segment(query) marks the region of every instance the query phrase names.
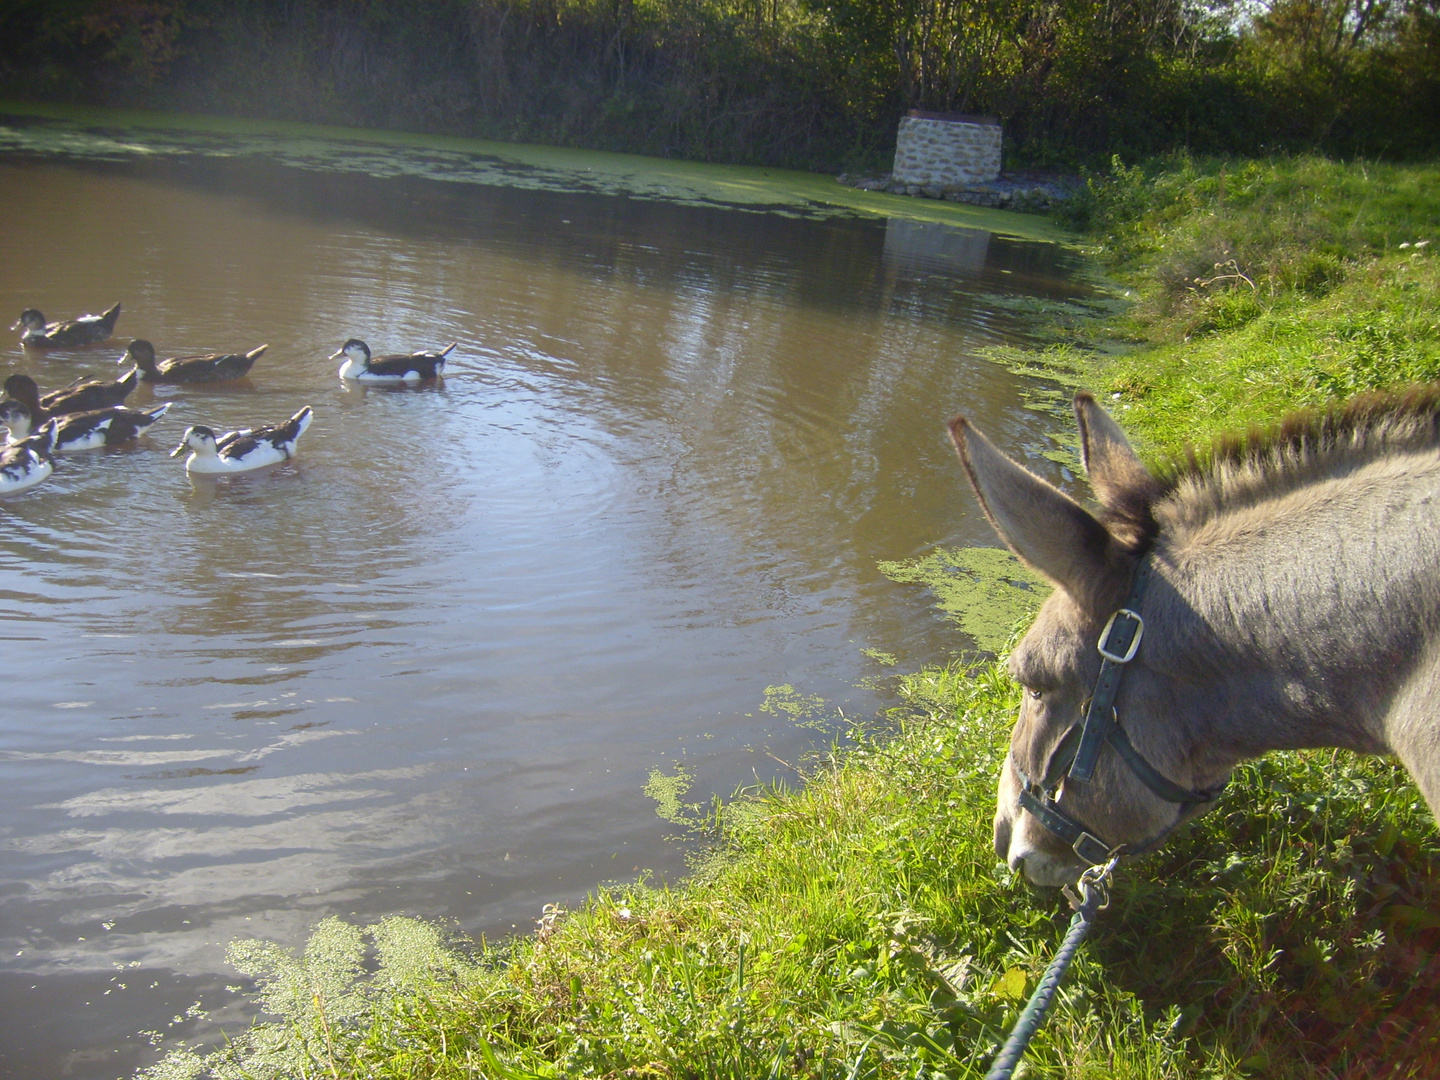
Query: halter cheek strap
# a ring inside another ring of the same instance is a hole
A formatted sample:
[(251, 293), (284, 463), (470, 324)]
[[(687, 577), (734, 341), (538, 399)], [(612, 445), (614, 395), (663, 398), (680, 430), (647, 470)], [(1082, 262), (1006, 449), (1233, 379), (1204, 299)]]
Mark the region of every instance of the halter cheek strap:
[(1103, 661), (1085, 716), (1080, 741), (1068, 775), (1078, 781), (1090, 782), (1102, 747), (1115, 724), (1114, 709), (1125, 667), (1137, 653), (1143, 636), (1144, 624), (1139, 611), (1150, 576), (1150, 560), (1148, 555), (1141, 558), (1134, 571), (1129, 595), (1124, 606), (1111, 615), (1096, 645)]
[[(1138, 752), (1119, 723), (1115, 704), (1126, 665), (1137, 655), (1145, 625), (1139, 613), (1143, 596), (1150, 577), (1150, 560), (1147, 554), (1137, 564), (1126, 604), (1110, 617), (1096, 645), (1102, 659), (1101, 670), (1082, 721), (1071, 727), (1060, 740), (1038, 783), (1027, 776), (1011, 753), (1010, 762), (1022, 784), (1017, 804), (1063, 841), (1087, 864), (1099, 865), (1123, 848), (1130, 854), (1139, 854), (1156, 846), (1183, 821), (1190, 807), (1215, 801), (1223, 791), (1228, 780), (1211, 789), (1191, 790), (1177, 785), (1157, 770)], [(1066, 778), (1082, 783), (1091, 781), (1100, 751), (1109, 744), (1144, 785), (1158, 797), (1179, 806), (1175, 822), (1139, 846), (1110, 845), (1059, 806), (1055, 793)]]

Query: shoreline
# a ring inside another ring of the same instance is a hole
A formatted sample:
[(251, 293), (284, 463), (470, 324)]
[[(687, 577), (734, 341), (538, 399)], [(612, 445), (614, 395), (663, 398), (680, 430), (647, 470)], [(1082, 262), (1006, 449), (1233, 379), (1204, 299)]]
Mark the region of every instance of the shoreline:
[(1023, 170), (1005, 170), (994, 181), (958, 186), (946, 186), (907, 184), (895, 179), (893, 175), (862, 175), (840, 174), (836, 179), (838, 183), (858, 190), (878, 192), (1026, 213), (1042, 214), (1056, 211), (1079, 196), (1085, 185), (1081, 176)]
[[(814, 216), (894, 217), (995, 233), (1020, 239), (1065, 243), (1074, 238), (1046, 217), (995, 212), (996, 206), (906, 199), (841, 183), (829, 175), (791, 169), (672, 160), (634, 154), (382, 129), (365, 129), (313, 123), (245, 119), (212, 114), (45, 104), (0, 99), (0, 146), (50, 153), (79, 153), (72, 136), (90, 136), (96, 156), (229, 153), (237, 141), (249, 152), (301, 167), (348, 169), (378, 167), (374, 162), (347, 160), (355, 145), (391, 156), (378, 164), (393, 173), (406, 173), (436, 180), (589, 192), (758, 212)], [(14, 124), (6, 131), (7, 116), (30, 127)]]

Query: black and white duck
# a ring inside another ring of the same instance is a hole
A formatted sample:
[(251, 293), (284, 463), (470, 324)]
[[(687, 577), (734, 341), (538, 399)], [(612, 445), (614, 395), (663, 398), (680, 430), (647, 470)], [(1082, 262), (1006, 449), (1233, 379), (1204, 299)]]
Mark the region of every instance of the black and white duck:
[(11, 329), (24, 329), (20, 340), (23, 345), (38, 348), (68, 348), (101, 342), (111, 337), (122, 306), (118, 301), (114, 306), (100, 315), (83, 314), (70, 321), (48, 322), (42, 312), (34, 308), (25, 309)]
[(254, 363), (269, 345), (262, 345), (243, 353), (215, 353), (175, 357), (157, 361), (153, 345), (145, 339), (136, 339), (131, 342), (118, 362), (122, 364), (128, 361), (134, 363), (145, 381), (168, 383), (193, 383), (226, 381), (240, 378), (247, 375)]
[(21, 373), (12, 374), (5, 380), (4, 391), (9, 396), (27, 407), (36, 427), (52, 416), (105, 408), (121, 404), (138, 383), (138, 371), (134, 369), (116, 381), (88, 380), (42, 395), (33, 379)]
[[(52, 453), (112, 446), (135, 439), (143, 430), (165, 415), (171, 403), (166, 402), (144, 410), (135, 410), (120, 406), (76, 413), (68, 413), (53, 417), (46, 424), (53, 429)], [(16, 400), (0, 401), (0, 423), (9, 429), (9, 445), (26, 440), (32, 434), (33, 418), (28, 407)]]
[(49, 476), (53, 470), (52, 443), (55, 428), (48, 422), (38, 432), (19, 442), (0, 445), (0, 496), (22, 491), (39, 483)]
[(306, 406), (282, 424), (228, 432), (218, 435), (209, 427), (197, 425), (187, 428), (180, 444), (171, 453), (172, 457), (191, 451), (185, 463), (188, 472), (207, 474), (225, 474), (249, 471), (288, 460), (294, 455), (297, 440), (310, 425), (313, 415), (311, 407)]
[(382, 383), (416, 382), (436, 379), (443, 371), (447, 356), (458, 346), (457, 341), (438, 351), (423, 351), (406, 354), (395, 354), (372, 358), (370, 350), (364, 341), (352, 337), (329, 360), (344, 359), (338, 371), (342, 379), (361, 382)]

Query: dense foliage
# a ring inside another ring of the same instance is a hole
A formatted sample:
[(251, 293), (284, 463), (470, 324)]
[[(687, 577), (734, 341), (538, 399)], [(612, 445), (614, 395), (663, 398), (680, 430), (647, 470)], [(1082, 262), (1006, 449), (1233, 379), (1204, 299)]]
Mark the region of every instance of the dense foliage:
[(343, 0), (319, 5), (277, 0), (15, 0), (0, 7), (0, 93), (111, 104), (137, 104), (489, 136), (716, 161), (780, 164), (824, 169), (885, 166), (897, 119), (907, 107), (998, 115), (1006, 124), (1011, 164), (1074, 164), (1120, 152), (1131, 158), (1184, 146), (1204, 153), (1313, 148), (1341, 154), (1416, 156), (1440, 149), (1440, 0), (818, 0)]

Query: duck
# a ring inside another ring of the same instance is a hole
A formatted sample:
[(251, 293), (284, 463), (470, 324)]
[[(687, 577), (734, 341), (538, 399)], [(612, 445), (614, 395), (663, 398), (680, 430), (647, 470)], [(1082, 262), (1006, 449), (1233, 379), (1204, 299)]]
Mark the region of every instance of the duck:
[[(171, 404), (167, 402), (144, 410), (135, 410), (119, 406), (57, 416), (47, 422), (53, 429), (52, 453), (116, 445), (136, 438), (140, 432), (165, 415)], [(29, 409), (17, 400), (0, 401), (0, 423), (8, 427), (10, 434), (7, 442), (12, 445), (23, 441), (32, 434), (33, 417)]]
[(132, 340), (118, 363), (130, 361), (136, 365), (145, 381), (172, 383), (216, 382), (237, 379), (245, 376), (268, 345), (262, 345), (244, 353), (216, 353), (177, 357), (157, 361), (153, 345), (145, 339)]
[(89, 411), (120, 405), (138, 383), (138, 369), (133, 369), (119, 380), (112, 381), (90, 380), (42, 395), (33, 379), (19, 372), (5, 379), (4, 390), (8, 396), (25, 405), (37, 427), (52, 416)]
[(52, 423), (47, 423), (36, 433), (21, 441), (0, 446), (0, 495), (15, 493), (36, 485), (48, 477), (53, 470), (52, 443), (54, 428)]
[(370, 349), (364, 341), (352, 337), (336, 353), (330, 356), (329, 360), (344, 359), (338, 373), (344, 380), (384, 383), (413, 382), (434, 380), (442, 373), (446, 358), (458, 345), (456, 341), (441, 350), (388, 355), (372, 359)]
[(294, 455), (297, 440), (311, 423), (313, 412), (311, 406), (306, 406), (282, 424), (228, 432), (217, 436), (213, 429), (202, 425), (187, 427), (180, 444), (169, 455), (175, 458), (189, 449), (191, 453), (185, 463), (188, 473), (225, 474), (249, 471), (288, 460)]
[(34, 308), (25, 309), (11, 329), (23, 329), (21, 340), (22, 345), (38, 348), (67, 348), (100, 342), (111, 338), (122, 304), (118, 303), (100, 315), (83, 314), (70, 321), (48, 323), (42, 312)]

